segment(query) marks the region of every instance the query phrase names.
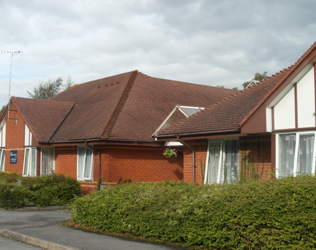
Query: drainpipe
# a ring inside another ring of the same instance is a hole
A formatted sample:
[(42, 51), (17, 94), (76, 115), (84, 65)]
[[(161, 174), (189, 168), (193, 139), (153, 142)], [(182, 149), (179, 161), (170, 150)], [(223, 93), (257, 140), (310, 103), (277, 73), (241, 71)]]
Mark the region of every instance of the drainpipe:
[(192, 183), (195, 183), (195, 150), (193, 148), (183, 141), (179, 139), (179, 135), (177, 135), (177, 140), (184, 145), (189, 148), (192, 152)]
[(87, 144), (87, 142), (85, 139), (85, 145), (90, 148), (98, 152), (98, 180), (101, 176), (101, 151), (100, 151), (93, 147)]

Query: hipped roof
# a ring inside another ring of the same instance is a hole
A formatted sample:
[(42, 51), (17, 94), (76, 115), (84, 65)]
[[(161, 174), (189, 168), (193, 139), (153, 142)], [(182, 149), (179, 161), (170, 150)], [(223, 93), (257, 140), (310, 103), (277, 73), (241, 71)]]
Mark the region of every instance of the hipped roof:
[(137, 71), (130, 72), (76, 85), (45, 101), (22, 98), (16, 98), (15, 103), (24, 119), (37, 139), (41, 142), (57, 143), (74, 142), (81, 140), (139, 141), (150, 141), (154, 140), (151, 135), (176, 105), (193, 106), (208, 106), (237, 92), (233, 90), (187, 83), (150, 77)]
[(51, 139), (55, 132), (74, 106), (74, 102), (63, 102), (43, 100), (31, 99), (26, 98), (12, 97), (11, 99), (13, 103), (32, 132), (34, 136), (38, 142), (47, 142)]

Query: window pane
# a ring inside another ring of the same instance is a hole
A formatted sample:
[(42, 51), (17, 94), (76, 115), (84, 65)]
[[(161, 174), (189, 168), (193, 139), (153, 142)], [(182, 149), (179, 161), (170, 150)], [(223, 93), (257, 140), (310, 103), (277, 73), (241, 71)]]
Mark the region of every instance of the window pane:
[(238, 181), (239, 177), (239, 141), (235, 140), (231, 141), (226, 141), (225, 144), (225, 157), (224, 162), (225, 160), (226, 174), (226, 179), (227, 183), (235, 183)]
[(42, 148), (42, 175), (48, 175), (53, 173), (53, 169), (54, 155), (54, 149), (52, 148)]
[(79, 147), (78, 150), (78, 178), (82, 179), (83, 177), (84, 160), (85, 156), (85, 148), (83, 147)]
[(279, 176), (281, 177), (285, 177), (291, 175), (293, 175), (294, 167), (295, 146), (296, 140), (296, 135), (294, 134), (288, 134), (284, 135), (279, 135)]
[(308, 174), (315, 173), (315, 170), (312, 165), (313, 164), (314, 140), (314, 135), (300, 135), (299, 142), (299, 146), (297, 164), (297, 172), (301, 174)]
[(91, 177), (92, 163), (93, 151), (92, 149), (87, 147), (86, 150), (86, 160), (85, 165), (84, 178), (86, 179), (90, 179)]
[(30, 151), (29, 149), (25, 149), (25, 159), (24, 164), (23, 175), (27, 175), (28, 174), (29, 162), (29, 151)]
[(213, 142), (209, 144), (209, 161), (208, 165), (207, 182), (209, 184), (216, 183), (218, 178), (220, 163), (220, 158), (221, 144), (222, 143), (218, 142), (213, 143)]
[(32, 151), (31, 156), (31, 176), (36, 176), (36, 148), (31, 148), (31, 153)]
[(5, 156), (5, 150), (3, 149), (1, 149), (1, 151), (0, 158), (1, 156), (0, 161), (0, 171), (4, 171)]

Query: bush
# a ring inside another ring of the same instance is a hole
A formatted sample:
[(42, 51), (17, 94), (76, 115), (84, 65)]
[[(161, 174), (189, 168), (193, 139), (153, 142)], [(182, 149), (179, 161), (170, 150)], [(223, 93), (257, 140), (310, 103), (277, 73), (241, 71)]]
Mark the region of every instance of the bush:
[[(0, 173), (2, 177), (0, 177), (2, 181), (0, 188), (0, 207), (7, 208), (14, 208), (23, 207), (27, 205), (49, 206), (58, 205), (67, 205), (76, 197), (81, 195), (80, 186), (79, 182), (69, 177), (60, 174), (60, 175), (53, 174), (39, 177), (23, 177), (14, 173), (6, 174)], [(16, 184), (19, 178), (23, 181), (21, 186)], [(15, 184), (9, 184), (14, 182)]]
[(27, 202), (28, 192), (28, 190), (22, 187), (15, 184), (0, 184), (0, 207), (8, 209), (9, 208), (18, 208), (26, 206)]
[(72, 221), (83, 226), (89, 226), (95, 229), (119, 233), (117, 232), (177, 243), (183, 243), (189, 246), (200, 246), (212, 249), (316, 249), (316, 177), (302, 176), (297, 178), (292, 177), (267, 181), (261, 181), (232, 185), (206, 185), (198, 186), (181, 182), (147, 183), (136, 183), (120, 186), (111, 187), (75, 200), (72, 206)]
[(18, 173), (12, 172), (0, 172), (0, 183), (17, 183), (18, 178), (19, 179), (22, 179), (22, 176), (17, 174)]

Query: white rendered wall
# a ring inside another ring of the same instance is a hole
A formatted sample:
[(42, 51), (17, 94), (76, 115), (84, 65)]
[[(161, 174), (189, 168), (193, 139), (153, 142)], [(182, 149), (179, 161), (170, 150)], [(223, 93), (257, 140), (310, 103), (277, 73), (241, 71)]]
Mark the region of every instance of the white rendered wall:
[(315, 127), (315, 118), (314, 114), (315, 110), (315, 99), (314, 78), (314, 66), (313, 68), (309, 70), (307, 74), (297, 83), (297, 98), (298, 122), (298, 126), (299, 128), (310, 127)]
[(274, 108), (274, 128), (275, 130), (282, 129), (286, 129), (295, 128), (295, 101), (294, 88), (292, 88), (280, 101)]

